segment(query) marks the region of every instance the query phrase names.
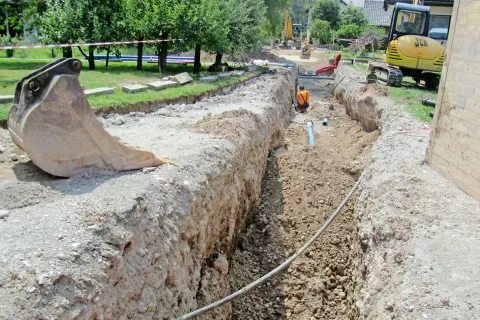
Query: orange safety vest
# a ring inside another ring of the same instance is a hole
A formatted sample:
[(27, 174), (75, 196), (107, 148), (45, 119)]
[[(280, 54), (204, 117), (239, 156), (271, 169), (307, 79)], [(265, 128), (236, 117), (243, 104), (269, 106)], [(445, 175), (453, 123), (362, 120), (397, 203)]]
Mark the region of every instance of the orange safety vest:
[(308, 91), (304, 90), (297, 92), (297, 100), (299, 105), (302, 105), (306, 103), (310, 104), (310, 95)]

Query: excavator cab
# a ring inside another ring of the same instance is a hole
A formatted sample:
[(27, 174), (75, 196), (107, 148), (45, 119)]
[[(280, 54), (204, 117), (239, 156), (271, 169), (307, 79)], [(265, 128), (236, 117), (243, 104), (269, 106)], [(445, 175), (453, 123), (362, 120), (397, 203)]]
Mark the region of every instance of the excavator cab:
[(371, 72), (367, 80), (371, 80), (375, 78), (377, 82), (390, 86), (401, 86), (404, 75), (410, 77), (418, 84), (424, 85), (428, 89), (438, 89), (440, 73), (442, 69), (444, 59), (445, 51), (444, 47), (437, 41), (428, 37), (430, 14), (430, 7), (407, 4), (396, 2), (391, 20), (390, 28), (387, 40), (388, 46), (386, 52), (386, 63), (372, 65)]
[(422, 6), (398, 3), (395, 6), (392, 16), (388, 39), (389, 44), (393, 40), (406, 35), (414, 35), (428, 37), (428, 25), (430, 18), (430, 8)]

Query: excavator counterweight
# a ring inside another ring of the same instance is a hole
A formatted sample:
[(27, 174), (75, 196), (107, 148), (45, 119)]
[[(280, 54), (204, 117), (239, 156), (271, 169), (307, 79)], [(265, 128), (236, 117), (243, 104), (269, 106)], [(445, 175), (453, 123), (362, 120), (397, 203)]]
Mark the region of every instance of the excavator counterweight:
[(81, 60), (73, 58), (64, 58), (51, 63), (23, 78), (17, 85), (14, 98), (14, 104), (10, 111), (8, 119), (8, 128), (11, 136), (16, 145), (27, 153), (35, 165), (54, 176), (69, 177), (83, 169), (92, 168), (117, 171), (131, 170), (161, 165), (169, 161), (158, 158), (150, 152), (126, 146), (108, 133), (97, 119), (90, 106), (78, 79), (82, 66)]

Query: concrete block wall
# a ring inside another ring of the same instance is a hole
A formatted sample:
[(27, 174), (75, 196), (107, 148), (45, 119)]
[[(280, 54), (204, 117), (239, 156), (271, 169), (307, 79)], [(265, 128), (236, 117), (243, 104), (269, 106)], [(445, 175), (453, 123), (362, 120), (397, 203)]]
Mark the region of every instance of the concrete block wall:
[(429, 164), (443, 175), (456, 183), (460, 188), (480, 201), (480, 0), (455, 0), (447, 49), (445, 63), (442, 71), (442, 75), (430, 142), (426, 160)]

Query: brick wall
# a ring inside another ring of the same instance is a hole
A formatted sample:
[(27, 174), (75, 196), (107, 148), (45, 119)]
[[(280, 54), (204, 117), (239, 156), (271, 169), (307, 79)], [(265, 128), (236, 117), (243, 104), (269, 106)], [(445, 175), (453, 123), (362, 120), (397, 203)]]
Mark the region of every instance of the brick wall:
[(427, 162), (442, 174), (454, 182), (462, 189), (480, 201), (480, 0), (455, 0), (447, 49), (445, 64), (442, 71), (442, 75), (429, 148), (427, 152)]

